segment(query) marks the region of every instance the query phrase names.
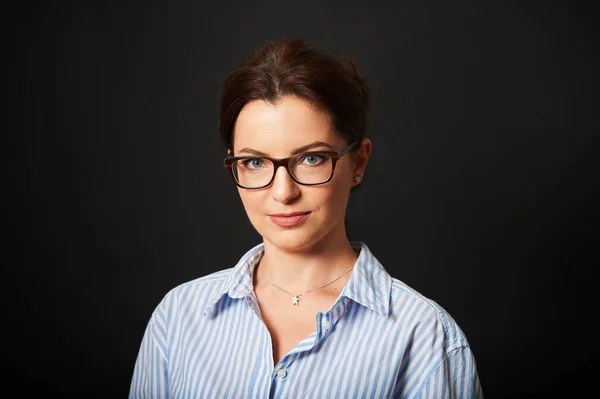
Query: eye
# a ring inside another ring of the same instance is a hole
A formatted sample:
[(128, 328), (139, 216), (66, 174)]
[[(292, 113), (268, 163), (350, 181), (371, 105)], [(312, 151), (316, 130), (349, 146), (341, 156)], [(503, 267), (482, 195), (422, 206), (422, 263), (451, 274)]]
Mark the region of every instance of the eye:
[(305, 162), (310, 165), (317, 165), (323, 162), (325, 158), (321, 155), (317, 154), (307, 154), (302, 158), (302, 162)]
[(264, 166), (265, 164), (264, 160), (260, 158), (249, 158), (251, 159), (246, 159), (242, 161), (242, 165), (247, 168), (252, 169), (258, 169)]

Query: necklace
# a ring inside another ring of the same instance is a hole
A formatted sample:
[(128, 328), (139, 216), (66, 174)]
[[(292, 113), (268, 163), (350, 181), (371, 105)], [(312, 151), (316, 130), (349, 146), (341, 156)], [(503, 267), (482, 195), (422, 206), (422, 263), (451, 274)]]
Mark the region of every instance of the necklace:
[(341, 275), (330, 281), (324, 284), (305, 292), (297, 294), (294, 294), (288, 291), (283, 288), (278, 286), (270, 281), (264, 272), (263, 273), (265, 278), (270, 284), (292, 296), (293, 306), (299, 306), (299, 301), (301, 297), (311, 292), (322, 288), (336, 281), (345, 275), (352, 270), (354, 266), (353, 266)]

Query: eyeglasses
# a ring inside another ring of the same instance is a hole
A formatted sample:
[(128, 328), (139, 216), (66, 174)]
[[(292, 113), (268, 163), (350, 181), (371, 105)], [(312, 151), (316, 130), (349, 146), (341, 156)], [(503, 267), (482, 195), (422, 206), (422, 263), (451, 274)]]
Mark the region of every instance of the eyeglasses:
[(280, 166), (284, 167), (295, 182), (302, 185), (317, 185), (329, 182), (333, 175), (337, 161), (357, 145), (358, 140), (343, 149), (338, 151), (320, 151), (299, 153), (287, 158), (276, 158), (251, 156), (231, 157), (232, 152), (224, 159), (224, 165), (228, 170), (238, 186), (245, 189), (259, 189), (264, 188), (272, 184), (276, 172)]

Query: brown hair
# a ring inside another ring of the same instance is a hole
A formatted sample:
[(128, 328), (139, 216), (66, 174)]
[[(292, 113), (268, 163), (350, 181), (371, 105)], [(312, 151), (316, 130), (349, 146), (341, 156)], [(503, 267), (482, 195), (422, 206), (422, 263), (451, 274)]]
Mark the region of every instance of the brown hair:
[(306, 100), (331, 117), (335, 128), (346, 139), (348, 143), (363, 139), (366, 131), (366, 116), (369, 106), (369, 90), (366, 79), (359, 76), (354, 61), (348, 57), (338, 58), (323, 51), (310, 46), (300, 39), (284, 38), (277, 41), (271, 41), (254, 52), (226, 77), (222, 91), (219, 127), (219, 135), (228, 150), (233, 148), (233, 129), (239, 113), (246, 104), (255, 100), (263, 100), (274, 104), (286, 95), (292, 95)]

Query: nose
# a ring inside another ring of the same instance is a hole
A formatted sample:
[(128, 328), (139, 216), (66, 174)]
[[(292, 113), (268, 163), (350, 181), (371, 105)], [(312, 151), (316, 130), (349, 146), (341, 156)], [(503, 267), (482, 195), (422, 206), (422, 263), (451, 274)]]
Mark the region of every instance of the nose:
[(300, 189), (299, 185), (295, 182), (289, 174), (285, 167), (279, 167), (276, 172), (271, 188), (271, 196), (277, 201), (283, 203), (288, 203), (298, 197), (300, 193)]

